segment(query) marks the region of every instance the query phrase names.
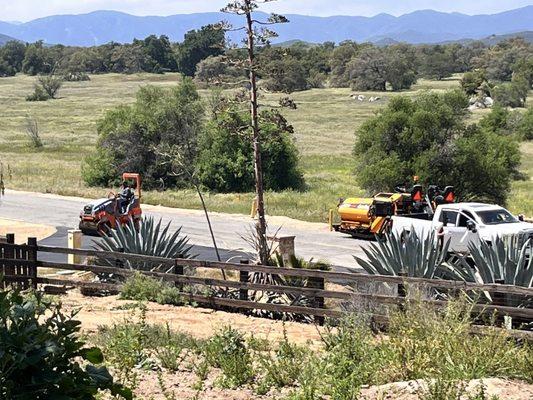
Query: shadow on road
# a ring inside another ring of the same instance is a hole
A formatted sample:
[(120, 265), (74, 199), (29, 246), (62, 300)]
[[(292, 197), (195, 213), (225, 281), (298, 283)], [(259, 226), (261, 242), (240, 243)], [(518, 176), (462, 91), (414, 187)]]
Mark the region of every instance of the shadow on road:
[[(40, 241), (39, 244), (44, 246), (63, 247), (68, 247), (67, 238), (69, 228), (63, 227), (57, 227), (57, 232), (53, 235)], [(220, 257), (223, 262), (229, 261), (237, 263), (242, 259), (250, 259), (251, 255), (245, 252), (225, 249), (219, 249)], [(190, 253), (197, 255), (197, 258), (201, 260), (212, 261), (217, 261), (217, 257), (214, 248), (203, 246), (198, 246), (194, 245)], [(38, 257), (39, 260), (48, 262), (65, 263), (67, 262), (67, 255), (39, 252)], [(100, 240), (98, 237), (84, 235), (82, 241), (82, 248), (87, 249), (93, 249), (93, 242)]]

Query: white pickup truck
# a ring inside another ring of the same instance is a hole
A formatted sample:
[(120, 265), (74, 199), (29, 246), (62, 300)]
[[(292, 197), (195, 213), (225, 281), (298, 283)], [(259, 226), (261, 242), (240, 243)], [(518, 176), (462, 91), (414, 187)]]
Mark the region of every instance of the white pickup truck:
[(444, 241), (450, 240), (450, 246), (449, 251), (461, 253), (468, 253), (468, 247), (470, 243), (475, 244), (482, 240), (489, 242), (496, 236), (518, 235), (523, 236), (524, 240), (533, 234), (533, 224), (524, 222), (522, 217), (517, 218), (504, 208), (500, 206), (480, 203), (455, 203), (439, 205), (434, 214), (417, 214), (392, 217), (392, 231), (402, 234), (411, 232), (413, 230), (418, 233), (428, 232), (434, 230), (444, 235)]

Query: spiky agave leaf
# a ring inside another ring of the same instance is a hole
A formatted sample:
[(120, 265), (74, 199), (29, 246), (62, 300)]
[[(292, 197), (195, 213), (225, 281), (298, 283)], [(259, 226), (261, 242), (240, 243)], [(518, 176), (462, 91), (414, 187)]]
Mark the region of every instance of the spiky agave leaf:
[[(156, 222), (153, 217), (144, 217), (138, 229), (132, 220), (122, 226), (118, 225), (116, 230), (110, 231), (108, 236), (103, 236), (101, 240), (93, 242), (93, 247), (98, 250), (109, 251), (122, 251), (126, 253), (146, 255), (174, 259), (179, 257), (184, 258), (192, 258), (196, 256), (191, 255), (192, 246), (189, 243), (189, 238), (181, 233), (181, 227), (170, 234), (171, 221), (161, 231), (162, 220), (160, 219)], [(120, 265), (125, 268), (140, 270), (156, 270), (161, 271), (163, 266), (160, 263), (128, 261)], [(98, 260), (107, 264), (116, 266), (115, 262), (108, 260)]]
[(533, 287), (533, 237), (529, 237), (523, 244), (519, 235), (503, 237), (495, 236), (490, 243), (482, 240), (478, 245), (469, 244), (469, 251), (474, 262), (477, 273), (476, 276), (476, 281), (480, 283), (494, 283), (503, 281), (506, 284), (527, 287)]
[(445, 262), (449, 247), (449, 240), (441, 247), (438, 243), (436, 236), (436, 232), (430, 231), (429, 233), (423, 232), (419, 235), (413, 228), (410, 233), (406, 235), (395, 232), (387, 234), (385, 239), (378, 239), (376, 243), (372, 243), (368, 248), (363, 248), (366, 258), (354, 256), (355, 259), (362, 268), (370, 274), (389, 275), (398, 276), (404, 274), (409, 277), (432, 278), (441, 277), (447, 270), (440, 268)]

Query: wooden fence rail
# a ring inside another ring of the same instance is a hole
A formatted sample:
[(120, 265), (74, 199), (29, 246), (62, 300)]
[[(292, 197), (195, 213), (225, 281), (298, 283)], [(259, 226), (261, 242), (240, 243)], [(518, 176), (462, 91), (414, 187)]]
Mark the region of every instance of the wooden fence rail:
[(110, 259), (119, 259), (133, 261), (157, 263), (171, 267), (176, 264), (196, 268), (216, 269), (228, 271), (240, 271), (255, 272), (288, 276), (310, 278), (321, 278), (327, 281), (344, 283), (351, 282), (376, 282), (401, 284), (406, 283), (414, 285), (425, 285), (436, 288), (494, 292), (529, 296), (533, 296), (533, 288), (528, 288), (502, 284), (481, 284), (458, 281), (378, 275), (370, 275), (359, 273), (352, 273), (304, 269), (284, 268), (247, 264), (228, 263), (190, 259), (173, 259), (115, 252), (105, 252), (93, 250), (72, 249), (44, 246), (38, 246), (38, 251), (59, 254), (71, 254)]
[[(316, 317), (320, 321), (325, 317), (338, 317), (343, 314), (338, 304), (362, 300), (379, 305), (401, 305), (414, 300), (409, 297), (409, 287), (458, 291), (499, 293), (493, 297), (500, 300), (509, 298), (533, 301), (533, 289), (509, 285), (495, 284), (479, 284), (444, 280), (375, 275), (306, 269), (282, 268), (249, 264), (245, 262), (237, 263), (212, 262), (190, 259), (172, 259), (127, 253), (43, 246), (38, 246), (35, 239), (30, 239), (26, 245), (15, 245), (13, 236), (8, 236), (7, 243), (0, 243), (0, 274), (5, 275), (0, 285), (14, 284), (24, 288), (39, 284), (75, 287), (88, 287), (101, 290), (120, 291), (120, 284), (86, 282), (38, 276), (38, 269), (45, 268), (90, 272), (96, 274), (115, 274), (125, 278), (139, 272), (133, 269), (115, 266), (117, 259), (122, 266), (127, 266), (127, 261), (152, 264), (163, 271), (140, 271), (145, 275), (176, 283), (178, 287), (199, 285), (204, 287), (234, 289), (238, 291), (235, 298), (191, 294), (182, 289), (181, 296), (206, 306), (262, 310), (283, 313), (303, 314)], [(475, 304), (473, 310), (480, 313), (497, 311), (499, 314), (533, 322), (533, 308), (515, 307), (500, 302), (499, 304)], [(297, 298), (302, 295), (309, 299), (309, 307), (290, 304), (275, 304), (251, 301), (250, 292), (272, 292)], [(101, 265), (74, 264), (39, 261), (37, 257), (39, 253), (71, 254), (93, 258)], [(251, 282), (249, 277), (258, 273), (301, 279), (307, 283), (302, 286), (264, 284)], [(238, 280), (226, 280), (184, 274), (184, 266), (193, 269), (213, 269), (238, 272)], [(361, 293), (352, 287), (358, 283), (373, 283), (386, 284), (393, 294)], [(424, 299), (423, 303), (433, 307), (444, 307), (447, 302), (442, 300)], [(343, 290), (329, 290), (325, 283), (334, 283)], [(325, 307), (325, 300), (329, 300), (329, 307)], [(385, 316), (376, 315), (378, 319)], [(104, 265), (107, 260), (110, 265)]]

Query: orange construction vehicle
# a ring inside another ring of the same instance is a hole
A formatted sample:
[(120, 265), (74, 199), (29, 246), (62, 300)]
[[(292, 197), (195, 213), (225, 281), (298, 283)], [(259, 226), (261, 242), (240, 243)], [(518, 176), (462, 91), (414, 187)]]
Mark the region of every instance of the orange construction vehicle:
[(396, 193), (379, 193), (371, 198), (356, 198), (340, 199), (338, 207), (338, 213), (340, 217), (340, 223), (331, 225), (335, 231), (351, 235), (356, 238), (370, 239), (383, 234), (390, 228), (391, 216), (396, 215), (408, 215), (415, 217), (425, 218), (428, 214), (432, 214), (438, 204), (454, 202), (455, 198), (453, 186), (449, 186), (442, 190), (435, 186), (429, 186), (427, 194), (423, 194), (422, 185), (415, 184), (411, 190), (401, 187), (396, 187)]
[(122, 225), (128, 223), (131, 219), (138, 228), (142, 217), (141, 200), (141, 178), (139, 174), (135, 173), (125, 173), (121, 176), (123, 182), (120, 193), (109, 192), (106, 198), (99, 199), (85, 205), (80, 215), (79, 229), (85, 234), (94, 235), (104, 235), (108, 233), (110, 229), (116, 229), (118, 223)]

